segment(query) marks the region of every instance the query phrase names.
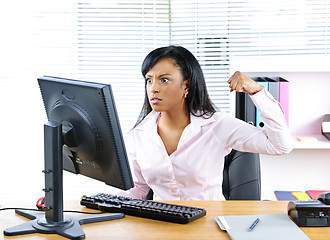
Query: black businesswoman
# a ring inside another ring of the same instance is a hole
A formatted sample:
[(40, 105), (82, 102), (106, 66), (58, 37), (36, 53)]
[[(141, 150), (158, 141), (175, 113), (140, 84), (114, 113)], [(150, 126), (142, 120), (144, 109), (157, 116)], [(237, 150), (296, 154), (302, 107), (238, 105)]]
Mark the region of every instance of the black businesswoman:
[(154, 192), (154, 199), (159, 200), (224, 200), (221, 189), (222, 179), (222, 171), (224, 163), (224, 156), (229, 153), (232, 148), (241, 151), (269, 154), (282, 154), (290, 152), (292, 148), (291, 138), (281, 106), (264, 87), (237, 70), (228, 80), (230, 91), (244, 92), (248, 93), (259, 111), (265, 125), (264, 129), (258, 128), (218, 110), (217, 111), (208, 94), (203, 73), (199, 63), (190, 51), (180, 46), (168, 46), (155, 49), (148, 54), (142, 64), (142, 74), (145, 80), (145, 100), (140, 116), (135, 126), (131, 131), (129, 139), (127, 143), (128, 155), (134, 170), (135, 188), (117, 194), (144, 199), (151, 188)]

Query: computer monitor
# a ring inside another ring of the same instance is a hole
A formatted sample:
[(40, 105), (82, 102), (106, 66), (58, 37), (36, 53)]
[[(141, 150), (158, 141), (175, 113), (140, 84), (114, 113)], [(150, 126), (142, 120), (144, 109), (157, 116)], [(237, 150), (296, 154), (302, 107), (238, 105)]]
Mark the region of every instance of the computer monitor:
[(116, 108), (111, 86), (107, 84), (73, 80), (47, 76), (37, 78), (49, 122), (44, 125), (44, 137), (45, 167), (44, 171), (45, 177), (45, 213), (16, 210), (17, 213), (34, 220), (19, 226), (4, 230), (4, 235), (16, 235), (39, 232), (44, 233), (55, 233), (73, 239), (80, 239), (85, 237), (79, 224), (123, 218), (123, 214), (104, 214), (93, 216), (72, 217), (63, 215), (63, 169), (77, 174), (81, 174), (104, 182), (109, 185), (125, 190), (133, 187), (133, 182)]
[(41, 77), (38, 80), (48, 120), (54, 122), (61, 123), (63, 128), (64, 143), (63, 148), (63, 169), (77, 174), (81, 174), (102, 181), (111, 186), (126, 190), (133, 186), (132, 179), (124, 143), (111, 86), (104, 84), (51, 77)]

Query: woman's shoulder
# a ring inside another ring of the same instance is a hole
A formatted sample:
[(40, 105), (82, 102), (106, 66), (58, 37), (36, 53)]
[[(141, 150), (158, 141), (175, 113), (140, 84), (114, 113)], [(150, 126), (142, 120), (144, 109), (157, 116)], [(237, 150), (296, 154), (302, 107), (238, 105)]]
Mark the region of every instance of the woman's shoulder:
[(153, 127), (157, 124), (157, 121), (160, 115), (160, 113), (159, 112), (151, 111), (139, 124), (132, 129), (133, 131), (148, 130)]
[(220, 122), (226, 118), (230, 116), (228, 113), (222, 111), (218, 111), (208, 115), (196, 114), (191, 114), (191, 121), (193, 125), (197, 124), (201, 126), (211, 124), (215, 124)]
[(227, 117), (230, 117), (230, 114), (226, 112), (222, 111), (217, 111), (213, 113), (210, 117), (211, 118), (215, 120), (215, 121), (219, 121), (222, 120)]

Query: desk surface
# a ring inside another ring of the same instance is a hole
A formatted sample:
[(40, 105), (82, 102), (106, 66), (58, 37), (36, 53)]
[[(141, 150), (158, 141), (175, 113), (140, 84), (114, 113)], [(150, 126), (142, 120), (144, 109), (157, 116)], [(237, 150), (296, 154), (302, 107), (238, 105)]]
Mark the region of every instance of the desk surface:
[[(123, 240), (146, 239), (210, 239), (230, 239), (228, 234), (219, 228), (214, 219), (216, 216), (223, 215), (267, 214), (278, 213), (286, 213), (288, 202), (278, 201), (171, 201), (171, 203), (193, 206), (204, 208), (207, 212), (206, 216), (191, 223), (183, 225), (135, 217), (126, 215), (124, 219), (115, 220), (106, 222), (81, 225), (84, 231), (87, 239), (91, 239), (95, 240), (102, 239), (119, 239)], [(4, 236), (2, 230), (28, 221), (29, 220), (16, 214), (11, 210), (0, 212), (0, 237), (7, 239), (67, 239), (54, 234), (32, 234), (21, 236)], [(306, 228), (300, 228), (312, 239), (330, 239), (330, 227), (320, 227)], [(65, 209), (86, 211), (86, 208), (80, 206), (78, 201), (65, 202)], [(67, 213), (70, 215), (77, 215), (74, 213)]]

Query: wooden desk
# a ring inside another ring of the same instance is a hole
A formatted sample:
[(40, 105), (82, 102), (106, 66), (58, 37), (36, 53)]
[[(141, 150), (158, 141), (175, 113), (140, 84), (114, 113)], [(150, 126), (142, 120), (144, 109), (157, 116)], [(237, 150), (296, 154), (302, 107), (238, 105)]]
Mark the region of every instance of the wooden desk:
[[(124, 219), (115, 220), (106, 222), (82, 225), (86, 235), (86, 239), (96, 240), (113, 239), (127, 240), (142, 239), (190, 239), (199, 239), (203, 240), (208, 239), (230, 239), (227, 233), (220, 230), (214, 219), (216, 216), (223, 215), (265, 214), (278, 213), (286, 213), (288, 202), (276, 201), (184, 201), (171, 201), (177, 204), (194, 206), (204, 208), (207, 212), (207, 216), (188, 224), (178, 224), (159, 221), (135, 217), (126, 215)], [(25, 218), (15, 214), (14, 211), (0, 211), (0, 237), (4, 239), (67, 239), (54, 234), (34, 234), (8, 237), (3, 235), (3, 230), (27, 221)], [(300, 228), (312, 239), (322, 240), (330, 239), (330, 227), (316, 228), (317, 227), (309, 228)], [(65, 203), (65, 209), (76, 210), (82, 210), (86, 211), (86, 208), (80, 207), (78, 200)], [(75, 215), (75, 213), (68, 213), (68, 215)]]

